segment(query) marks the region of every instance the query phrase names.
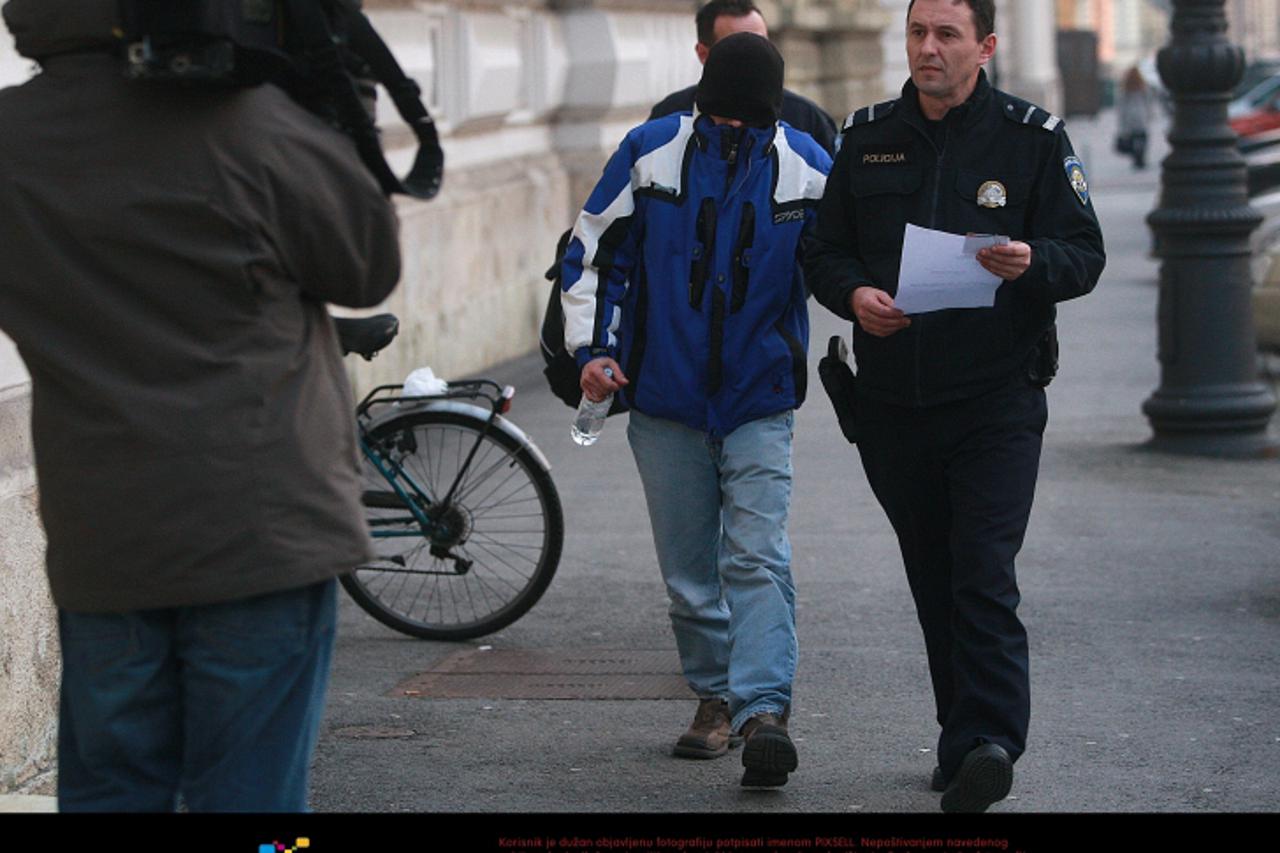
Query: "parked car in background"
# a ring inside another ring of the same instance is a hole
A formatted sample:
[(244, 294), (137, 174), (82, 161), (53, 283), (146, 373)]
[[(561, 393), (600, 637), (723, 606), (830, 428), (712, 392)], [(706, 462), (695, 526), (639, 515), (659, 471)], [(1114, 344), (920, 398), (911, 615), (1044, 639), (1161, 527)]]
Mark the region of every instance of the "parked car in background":
[(1280, 86), (1272, 94), (1270, 98), (1249, 111), (1236, 114), (1228, 117), (1228, 123), (1238, 136), (1244, 139), (1273, 130), (1280, 128)]
[[(1280, 145), (1274, 144), (1270, 147), (1258, 149), (1244, 155), (1249, 169), (1250, 206), (1263, 215), (1263, 222), (1251, 235), (1253, 295), (1254, 316), (1259, 348), (1272, 353), (1280, 353)], [(1280, 138), (1280, 132), (1272, 131), (1271, 136)]]
[(1263, 80), (1228, 105), (1228, 121), (1234, 131), (1241, 137), (1248, 137), (1280, 127), (1280, 73)]
[(1254, 316), (1259, 348), (1265, 351), (1280, 352), (1280, 59), (1264, 59), (1249, 64), (1237, 90), (1237, 97), (1228, 107), (1229, 121), (1240, 137), (1239, 147), (1246, 161), (1251, 206), (1264, 216), (1263, 224), (1251, 234)]
[(1264, 106), (1254, 111), (1229, 120), (1230, 126), (1241, 139), (1248, 139), (1280, 128), (1280, 93), (1277, 94), (1277, 101)]
[(1274, 57), (1255, 59), (1247, 64), (1240, 81), (1237, 85), (1233, 94), (1233, 98), (1238, 98), (1248, 93), (1256, 86), (1268, 79), (1280, 75), (1280, 58)]

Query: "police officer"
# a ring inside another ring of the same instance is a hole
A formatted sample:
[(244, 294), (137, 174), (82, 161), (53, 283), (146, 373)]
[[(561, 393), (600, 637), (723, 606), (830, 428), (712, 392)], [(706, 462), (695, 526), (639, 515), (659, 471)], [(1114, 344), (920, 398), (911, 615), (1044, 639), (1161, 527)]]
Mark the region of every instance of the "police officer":
[[(896, 532), (924, 635), (941, 732), (933, 781), (944, 811), (981, 811), (1009, 794), (1013, 765), (1024, 749), (1030, 713), (1026, 631), (1015, 613), (1019, 597), (1013, 565), (1028, 523), (1047, 413), (1043, 389), (1056, 367), (1055, 303), (1092, 291), (1105, 263), (1103, 244), (1084, 172), (1058, 117), (989, 86), (983, 67), (996, 51), (993, 0), (915, 0), (908, 6), (907, 51), (911, 76), (898, 99), (861, 109), (848, 118), (812, 236), (806, 243), (806, 273), (817, 300), (851, 322), (857, 365), (858, 447), (869, 482)], [(1010, 241), (978, 252), (980, 265), (1003, 280), (993, 306), (907, 315), (894, 306), (905, 224), (954, 232), (1005, 235)]]

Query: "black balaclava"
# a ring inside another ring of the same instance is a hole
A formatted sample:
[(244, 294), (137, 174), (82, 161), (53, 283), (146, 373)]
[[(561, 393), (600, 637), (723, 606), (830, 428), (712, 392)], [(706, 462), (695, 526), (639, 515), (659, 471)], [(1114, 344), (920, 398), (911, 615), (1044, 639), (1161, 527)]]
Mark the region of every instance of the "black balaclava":
[(750, 32), (738, 32), (721, 39), (710, 49), (696, 93), (695, 101), (700, 112), (710, 115), (740, 120), (751, 126), (772, 125), (778, 120), (782, 102), (784, 60), (776, 48), (768, 39)]

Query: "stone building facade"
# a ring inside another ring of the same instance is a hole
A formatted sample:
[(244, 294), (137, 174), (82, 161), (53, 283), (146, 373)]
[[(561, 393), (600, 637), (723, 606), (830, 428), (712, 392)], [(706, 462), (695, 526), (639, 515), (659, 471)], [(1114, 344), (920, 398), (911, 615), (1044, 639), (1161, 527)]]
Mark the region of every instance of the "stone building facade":
[[(47, 790), (51, 777), (56, 731), (58, 656), (54, 612), (49, 599), (43, 569), (43, 534), (38, 520), (29, 428), (30, 396), (27, 375), (12, 343), (0, 334), (0, 792)], [(18, 82), (30, 74), (29, 64), (15, 55), (7, 34), (0, 38), (0, 87)]]
[(1226, 0), (1225, 9), (1228, 21), (1229, 39), (1242, 46), (1248, 59), (1273, 58), (1280, 57), (1280, 0)]
[[(1173, 0), (1056, 0), (1057, 23), (1060, 28), (1090, 30), (1097, 33), (1100, 64), (1117, 80), (1130, 67), (1143, 62), (1150, 63), (1157, 51), (1170, 40), (1169, 24)], [(1228, 38), (1242, 47), (1248, 60), (1280, 57), (1280, 0), (1224, 0), (1223, 8), (1228, 24)]]

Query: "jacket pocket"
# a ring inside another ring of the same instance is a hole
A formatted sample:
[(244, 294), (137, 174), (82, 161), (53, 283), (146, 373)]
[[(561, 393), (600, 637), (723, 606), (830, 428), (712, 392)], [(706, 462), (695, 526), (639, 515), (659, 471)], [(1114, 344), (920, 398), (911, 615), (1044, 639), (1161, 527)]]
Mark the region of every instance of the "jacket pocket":
[(746, 202), (742, 210), (738, 236), (733, 252), (732, 289), (730, 313), (736, 313), (741, 310), (746, 300), (749, 281), (749, 269), (755, 230), (755, 210), (751, 202)]
[(695, 241), (693, 247), (688, 289), (689, 303), (691, 308), (700, 312), (706, 286), (714, 262), (717, 219), (716, 203), (710, 198), (705, 198), (701, 203), (696, 221), (695, 232)]
[(893, 166), (860, 168), (852, 170), (850, 174), (850, 189), (855, 198), (860, 199), (882, 196), (890, 197), (911, 195), (921, 188), (923, 177), (922, 169), (913, 167)]
[(914, 220), (915, 198), (923, 183), (923, 172), (920, 168), (901, 166), (877, 166), (853, 169), (850, 175), (850, 190), (855, 202), (857, 220), (856, 224), (859, 246), (864, 258), (897, 254), (901, 245), (903, 223)]

